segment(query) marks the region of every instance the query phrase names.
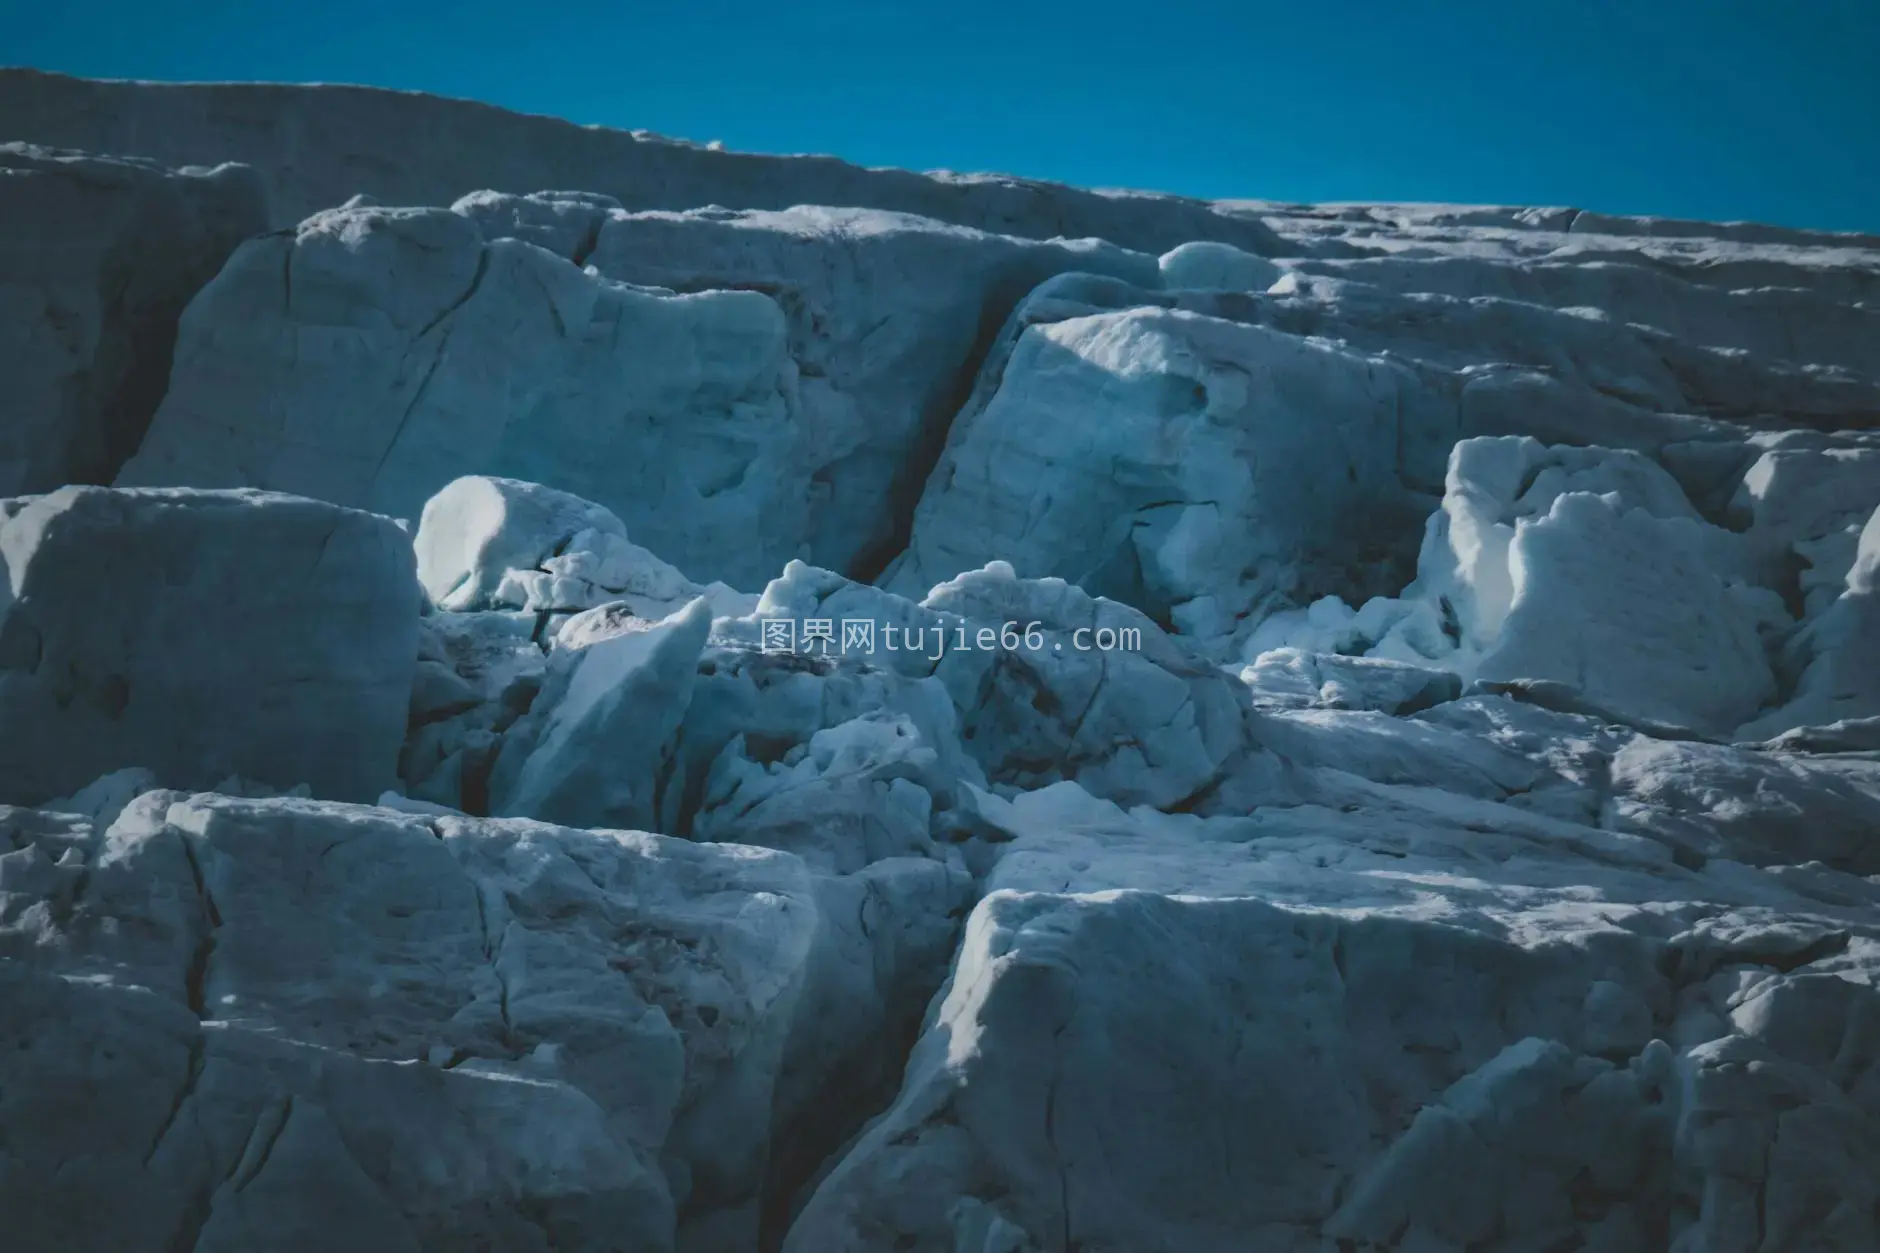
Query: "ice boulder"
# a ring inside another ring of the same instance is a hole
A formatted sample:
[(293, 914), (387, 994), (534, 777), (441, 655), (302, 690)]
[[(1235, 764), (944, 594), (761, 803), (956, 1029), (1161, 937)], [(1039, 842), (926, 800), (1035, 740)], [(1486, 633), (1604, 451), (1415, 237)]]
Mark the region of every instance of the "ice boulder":
[(243, 239), (268, 229), (268, 208), (259, 175), (247, 166), (167, 168), (145, 161), (7, 143), (0, 148), (0, 280), (0, 376), (7, 380), (0, 402), (0, 497), (48, 490), (66, 484), (108, 482), (136, 448), (163, 394), (182, 310)]
[(455, 611), (497, 608), (497, 592), (513, 570), (532, 570), (567, 547), (576, 535), (588, 532), (626, 537), (624, 525), (607, 509), (562, 491), (510, 479), (466, 475), (447, 485), (425, 504), (414, 540), (419, 581), (438, 608)]
[(1725, 735), (1775, 694), (1775, 683), (1760, 639), (1755, 601), (1733, 589), (1709, 562), (1698, 524), (1654, 517), (1640, 508), (1622, 512), (1605, 498), (1580, 492), (1558, 497), (1546, 515), (1519, 528), (1509, 549), (1510, 602), (1494, 643), (1485, 650), (1473, 673), (1479, 682), (1560, 685), (1575, 703), (1628, 722)]
[(909, 546), (887, 583), (908, 596), (995, 559), (1007, 561), (1024, 577), (1056, 576), (1135, 607), (1193, 637), (1219, 635), (1268, 597), (1334, 584), (1375, 533), (1377, 517), (1403, 505), (1397, 470), (1399, 418), (1421, 387), (1414, 373), (1387, 359), (1326, 342), (1179, 310), (1140, 307), (1024, 327), (982, 405), (962, 412), (916, 512)]
[(709, 606), (702, 597), (659, 623), (643, 623), (556, 658), (527, 716), (507, 733), (491, 779), (491, 812), (585, 826), (654, 827), (662, 792), (671, 776), (673, 741), (690, 701), (700, 658), (712, 624)]
[(1131, 803), (1175, 805), (1205, 796), (1249, 751), (1243, 719), (1247, 704), (1244, 688), (1232, 677), (1208, 664), (1138, 610), (1056, 578), (1020, 579), (1010, 563), (994, 562), (936, 586), (919, 602), (795, 563), (768, 586), (750, 625), (824, 620), (867, 625), (869, 643), (814, 664), (859, 665), (889, 670), (907, 680), (936, 679), (952, 701), (965, 747), (993, 782), (1030, 788), (1073, 777), (1098, 794)]
[(1637, 451), (1548, 446), (1526, 437), (1479, 437), (1458, 442), (1451, 456), (1441, 508), (1428, 521), (1415, 580), (1400, 598), (1375, 598), (1355, 612), (1336, 597), (1272, 616), (1254, 630), (1246, 649), (1253, 656), (1277, 647), (1355, 654), (1453, 670), (1466, 680), (1521, 690), (1540, 701), (1639, 726), (1723, 737), (1777, 691), (1766, 649), (1791, 622), (1779, 593), (1753, 582), (1754, 564), (1738, 536), (1700, 519), (1670, 474)]
[(1280, 268), (1267, 258), (1245, 252), (1228, 244), (1209, 241), (1198, 241), (1185, 244), (1164, 254), (1158, 261), (1163, 283), (1169, 289), (1190, 289), (1236, 291), (1264, 291), (1280, 278)]
[(111, 770), (145, 766), (167, 785), (208, 787), (233, 774), (285, 789), (304, 783), (325, 798), (370, 799), (393, 783), (416, 661), (419, 598), (409, 537), (385, 518), (309, 500), (253, 491), (130, 490), (72, 486), (34, 499), (0, 527), (0, 797), (26, 804), (73, 792)]
[(748, 613), (757, 597), (744, 597), (720, 583), (703, 588), (649, 551), (628, 541), (625, 525), (610, 510), (562, 491), (512, 479), (466, 476), (451, 483), (426, 503), (414, 541), (420, 581), (436, 606), (455, 612), (496, 609), (546, 613), (576, 613), (618, 600), (642, 617), (659, 619), (704, 594), (719, 613)]

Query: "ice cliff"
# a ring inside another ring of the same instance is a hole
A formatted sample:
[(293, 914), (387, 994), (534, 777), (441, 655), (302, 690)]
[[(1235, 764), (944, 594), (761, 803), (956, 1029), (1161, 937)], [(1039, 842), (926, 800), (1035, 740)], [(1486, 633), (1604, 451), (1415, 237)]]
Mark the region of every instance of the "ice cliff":
[(1880, 1246), (1880, 238), (1532, 208), (1208, 202), (742, 154), (413, 95), (352, 88), (104, 83), (4, 70), (0, 79), (0, 986), (0, 1228), (21, 1253), (455, 1253), (1818, 1253)]

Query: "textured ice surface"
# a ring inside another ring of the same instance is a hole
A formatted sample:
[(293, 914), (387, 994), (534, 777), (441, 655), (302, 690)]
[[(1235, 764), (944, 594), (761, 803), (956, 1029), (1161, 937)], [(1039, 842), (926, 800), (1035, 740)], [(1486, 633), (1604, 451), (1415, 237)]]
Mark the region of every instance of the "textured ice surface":
[(1758, 738), (1794, 728), (1880, 718), (1880, 507), (1859, 531), (1854, 557), (1838, 595), (1819, 609), (1794, 636), (1792, 649), (1802, 667), (1791, 702), (1742, 728), (1743, 738)]
[(0, 312), (0, 373), (7, 381), (0, 402), (0, 496), (45, 491), (71, 482), (107, 483), (136, 448), (164, 391), (179, 314), (243, 238), (267, 228), (266, 196), (256, 171), (236, 165), (170, 170), (147, 161), (84, 154), (19, 143), (0, 143)]
[(150, 767), (165, 783), (207, 788), (234, 774), (286, 788), (306, 782), (322, 797), (369, 800), (393, 782), (415, 659), (419, 596), (409, 538), (384, 518), (308, 500), (251, 491), (211, 492), (70, 487), (34, 499), (0, 526), (0, 658), (0, 795), (30, 804), (69, 793), (120, 767)]
[[(1871, 1253), (1880, 1201), (1880, 238), (1532, 208), (1207, 202), (747, 155), (375, 89), (100, 83), (0, 70), (8, 135), (131, 158), (11, 150), (0, 193), (0, 352), (17, 376), (6, 427), (33, 468), (0, 508), (0, 806), (0, 1200), (8, 1249), (60, 1253), (361, 1249), (731, 1253), (1246, 1253)], [(63, 483), (108, 476), (156, 411), (116, 490)]]
[[(13, 851), (0, 856), (0, 1023), (12, 1066), (30, 1066), (38, 1079), (0, 1097), (12, 1152), (0, 1183), (17, 1247), (27, 1248), (300, 1247), (397, 1248), (529, 1247), (669, 1249), (688, 1212), (711, 1210), (717, 1248), (753, 1247), (767, 1144), (806, 1113), (868, 1037), (831, 1037), (812, 1013), (868, 1032), (904, 1010), (883, 991), (944, 959), (952, 888), (942, 866), (908, 866), (867, 880), (879, 941), (854, 925), (853, 892), (819, 882), (796, 857), (749, 847), (301, 801), (248, 801), (152, 791), (103, 831), (74, 818), (0, 809)], [(117, 1178), (109, 1205), (94, 1202), (88, 1172), (61, 1168), (77, 1154)]]
[[(1872, 885), (1844, 877), (1842, 901), (1724, 867), (1710, 874), (1679, 870), (1615, 839), (1546, 824), (1479, 833), (1464, 808), (1402, 807), (1382, 788), (1363, 805), (1204, 820), (1119, 810), (1065, 784), (986, 807), (1012, 841), (971, 920), (948, 988), (913, 1055), (901, 1096), (833, 1171), (791, 1233), (791, 1250), (873, 1249), (896, 1237), (915, 1248), (1135, 1247), (1320, 1249), (1328, 1236), (1364, 1247), (1567, 1247), (1734, 1248), (1759, 1205), (1779, 1247), (1855, 1247), (1872, 1237), (1873, 1095), (1838, 1066), (1874, 1021)], [(1590, 877), (1600, 883), (1597, 909), (1584, 899)]]
[(797, 555), (839, 568), (886, 559), (896, 501), (919, 490), (918, 460), (943, 432), (985, 320), (1057, 271), (1091, 269), (1155, 281), (1154, 261), (1102, 243), (1033, 243), (876, 211), (809, 209), (751, 215), (606, 213), (582, 254), (587, 270), (537, 245), (541, 234), (474, 211), (363, 206), (331, 211), (243, 248), (182, 323), (174, 381), (147, 440), (121, 482), (268, 486), (414, 518), (428, 497), (461, 473), (539, 480), (592, 499), (621, 517), (635, 537), (695, 576), (757, 586)]
[(1270, 616), (1255, 630), (1244, 650), (1255, 662), (1270, 649), (1292, 647), (1448, 669), (1470, 681), (1521, 688), (1539, 700), (1658, 730), (1726, 737), (1777, 695), (1770, 643), (1796, 628), (1781, 594), (1754, 579), (1753, 534), (1739, 535), (1701, 519), (1674, 480), (1651, 460), (1630, 450), (1544, 446), (1527, 437), (1476, 438), (1459, 442), (1452, 454), (1441, 509), (1430, 515), (1415, 580), (1400, 598), (1375, 598), (1355, 611), (1336, 597)]

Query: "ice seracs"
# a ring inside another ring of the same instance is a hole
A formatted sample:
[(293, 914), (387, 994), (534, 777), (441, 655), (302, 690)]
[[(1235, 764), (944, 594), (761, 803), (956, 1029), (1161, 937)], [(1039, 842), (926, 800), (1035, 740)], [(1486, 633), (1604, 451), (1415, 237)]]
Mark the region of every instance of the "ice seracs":
[(519, 197), (488, 194), (443, 210), (362, 205), (328, 211), (245, 247), (194, 309), (180, 336), (175, 380), (124, 482), (272, 487), (411, 518), (438, 489), (462, 474), (538, 480), (593, 500), (625, 521), (635, 537), (696, 577), (756, 587), (798, 555), (844, 571), (891, 557), (901, 497), (911, 499), (970, 373), (982, 328), (1041, 280), (1066, 270), (1092, 270), (1156, 282), (1154, 260), (1096, 241), (1031, 242), (878, 211), (799, 208), (783, 213), (628, 213), (561, 192)]
[(1598, 496), (1574, 493), (1557, 497), (1547, 514), (1519, 528), (1507, 555), (1514, 596), (1494, 642), (1473, 669), (1478, 682), (1563, 685), (1575, 703), (1624, 721), (1724, 735), (1774, 695), (1774, 684), (1757, 630), (1755, 607), (1746, 607), (1708, 561), (1696, 526), (1658, 519), (1638, 508), (1622, 512)]
[(1400, 598), (1377, 598), (1355, 611), (1335, 598), (1266, 618), (1247, 643), (1250, 681), (1259, 681), (1258, 657), (1275, 646), (1358, 654), (1452, 670), (1468, 682), (1518, 687), (1537, 699), (1642, 727), (1727, 738), (1778, 694), (1770, 647), (1794, 626), (1782, 595), (1757, 580), (1753, 540), (1702, 520), (1668, 473), (1633, 450), (1547, 447), (1527, 437), (1462, 440), (1451, 457), (1442, 507), (1429, 518), (1415, 580)]
[(1242, 721), (1247, 699), (1232, 679), (1206, 663), (1139, 611), (1056, 578), (1020, 579), (1010, 563), (996, 562), (938, 585), (919, 602), (796, 564), (767, 588), (756, 615), (872, 622), (876, 644), (856, 659), (909, 678), (937, 680), (956, 711), (965, 748), (993, 781), (1027, 788), (1075, 777), (1100, 795), (1167, 806), (1197, 798), (1222, 780), (1248, 751)]
[[(15, 478), (0, 503), (0, 1211), (27, 1253), (171, 1253), (329, 1247), (658, 1253), (1870, 1253), (1880, 1243), (1880, 238), (1609, 217), (1570, 208), (1205, 202), (768, 158), (363, 89), (97, 84), (0, 70), (0, 116), (37, 141), (132, 149), (173, 166), (247, 159), (217, 173), (11, 148), (0, 214), (60, 252), (0, 263), (0, 344), (25, 345), (17, 436), (40, 454), (155, 422), (120, 475), (123, 487)], [(243, 188), (267, 186), (276, 233), (237, 242)], [(175, 330), (162, 403), (119, 404)]]

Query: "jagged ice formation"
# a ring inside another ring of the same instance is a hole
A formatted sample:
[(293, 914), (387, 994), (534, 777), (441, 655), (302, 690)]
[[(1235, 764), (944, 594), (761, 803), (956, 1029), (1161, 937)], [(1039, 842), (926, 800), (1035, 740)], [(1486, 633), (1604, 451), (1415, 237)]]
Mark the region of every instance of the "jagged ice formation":
[(558, 1250), (688, 1253), (1869, 1253), (1880, 1232), (1880, 238), (1541, 209), (1208, 202), (734, 153), (420, 96), (354, 88), (106, 83), (0, 70), (0, 537), (0, 1224), (25, 1253)]

